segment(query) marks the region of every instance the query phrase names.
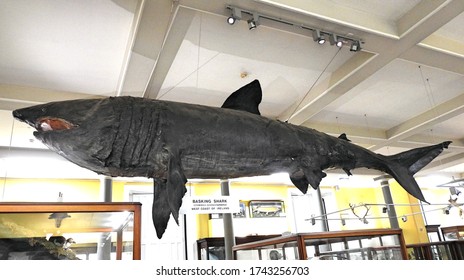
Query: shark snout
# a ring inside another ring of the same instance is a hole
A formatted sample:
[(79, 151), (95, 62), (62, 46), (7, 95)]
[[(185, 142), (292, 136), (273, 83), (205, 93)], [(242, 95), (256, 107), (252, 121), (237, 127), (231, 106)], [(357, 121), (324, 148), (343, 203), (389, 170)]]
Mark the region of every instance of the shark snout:
[(23, 120), (23, 116), (21, 112), (19, 111), (21, 110), (14, 110), (13, 113), (13, 117), (20, 120)]

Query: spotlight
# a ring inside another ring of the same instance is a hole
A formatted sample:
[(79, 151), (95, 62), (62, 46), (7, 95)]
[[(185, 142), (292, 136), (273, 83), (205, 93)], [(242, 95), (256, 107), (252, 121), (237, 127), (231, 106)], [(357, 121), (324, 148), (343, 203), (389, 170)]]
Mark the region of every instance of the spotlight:
[(382, 213), (387, 213), (388, 209), (387, 207), (383, 207), (382, 209)]
[(317, 42), (318, 44), (322, 44), (321, 45), (325, 43), (325, 41), (326, 41), (324, 37), (319, 30), (313, 30), (312, 34), (313, 38), (313, 40)]
[(257, 29), (255, 28), (258, 26), (259, 16), (257, 14), (253, 14), (253, 18), (252, 18), (247, 21), (248, 23), (249, 30)]
[(351, 51), (355, 52), (360, 51), (361, 48), (360, 43), (359, 41), (353, 41), (351, 45), (350, 50)]
[(232, 16), (231, 16), (227, 18), (227, 23), (231, 25), (233, 25), (235, 23), (236, 19)]
[(231, 7), (231, 17), (230, 15), (227, 19), (227, 23), (231, 25), (233, 25), (236, 21), (241, 19), (241, 10), (237, 8), (233, 7), (232, 9)]
[(250, 19), (249, 21), (248, 19), (248, 24), (249, 30), (252, 30), (256, 28), (257, 26), (256, 22), (254, 20)]
[(340, 48), (343, 46), (343, 41), (335, 34), (331, 34), (329, 38), (329, 41), (331, 45), (335, 45)]
[(408, 220), (407, 217), (408, 216), (403, 215), (402, 218), (401, 218), (403, 222), (406, 222)]
[(443, 212), (445, 213), (443, 214), (449, 215), (450, 211), (450, 209), (449, 208), (445, 208)]

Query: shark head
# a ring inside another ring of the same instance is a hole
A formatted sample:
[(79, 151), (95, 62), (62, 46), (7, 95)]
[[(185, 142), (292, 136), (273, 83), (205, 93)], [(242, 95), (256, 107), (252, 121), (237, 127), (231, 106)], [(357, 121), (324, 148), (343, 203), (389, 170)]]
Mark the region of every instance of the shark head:
[(53, 102), (20, 109), (13, 111), (13, 116), (20, 121), (24, 122), (35, 128), (34, 136), (52, 150), (56, 152), (80, 166), (83, 166), (100, 174), (106, 174), (105, 161), (111, 152), (110, 148), (115, 136), (114, 127), (118, 123), (115, 116), (109, 99), (80, 99), (76, 100)]

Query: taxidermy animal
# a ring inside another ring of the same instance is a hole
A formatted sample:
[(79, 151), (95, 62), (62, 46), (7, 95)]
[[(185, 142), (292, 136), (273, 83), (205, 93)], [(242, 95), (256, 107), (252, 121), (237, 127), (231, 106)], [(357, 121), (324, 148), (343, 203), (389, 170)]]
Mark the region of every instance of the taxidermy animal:
[(351, 143), (344, 134), (337, 138), (312, 129), (262, 117), (258, 109), (262, 96), (260, 82), (256, 80), (230, 95), (221, 108), (124, 96), (101, 99), (84, 99), (49, 103), (13, 111), (14, 117), (36, 128), (34, 135), (51, 149), (78, 165), (107, 176), (140, 177), (154, 178), (153, 220), (159, 239), (163, 235), (171, 214), (178, 223), (179, 208), (186, 190), (185, 185), (187, 178), (220, 179), (264, 175), (280, 172), (288, 172), (291, 180), (298, 189), (306, 193), (309, 185), (316, 189), (326, 174), (322, 171), (329, 168), (342, 168), (349, 176), (351, 169), (363, 167), (379, 170), (389, 174), (412, 195), (421, 200), (425, 200), (413, 175), (440, 154), (451, 142), (415, 149), (391, 156), (383, 156)]

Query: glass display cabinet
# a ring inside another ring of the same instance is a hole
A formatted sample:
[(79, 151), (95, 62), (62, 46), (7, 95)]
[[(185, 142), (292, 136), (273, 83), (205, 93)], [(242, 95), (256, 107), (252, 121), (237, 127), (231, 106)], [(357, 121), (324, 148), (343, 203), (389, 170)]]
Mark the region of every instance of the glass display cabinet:
[(118, 260), (125, 259), (139, 260), (141, 256), (141, 203), (63, 203), (0, 203), (0, 259), (43, 260), (69, 259), (76, 260), (114, 259)]
[[(225, 256), (224, 237), (208, 237), (210, 238), (205, 238), (197, 240), (197, 256), (198, 260), (225, 260)], [(240, 244), (252, 242), (260, 240), (264, 240), (280, 236), (278, 235), (253, 235), (251, 236), (239, 237), (235, 237), (235, 244)]]
[(409, 260), (464, 260), (464, 240), (456, 240), (454, 241), (443, 241), (426, 243), (412, 244), (407, 244), (408, 255)]
[(401, 229), (372, 229), (370, 230), (352, 230), (332, 232), (306, 233), (291, 234), (275, 238), (237, 245), (233, 247), (234, 258), (238, 260), (303, 260), (315, 258), (329, 260), (398, 260), (407, 259), (407, 253), (405, 244), (403, 234)]
[(445, 238), (445, 240), (464, 240), (464, 225), (455, 225), (457, 226), (442, 227), (441, 229), (442, 233)]

